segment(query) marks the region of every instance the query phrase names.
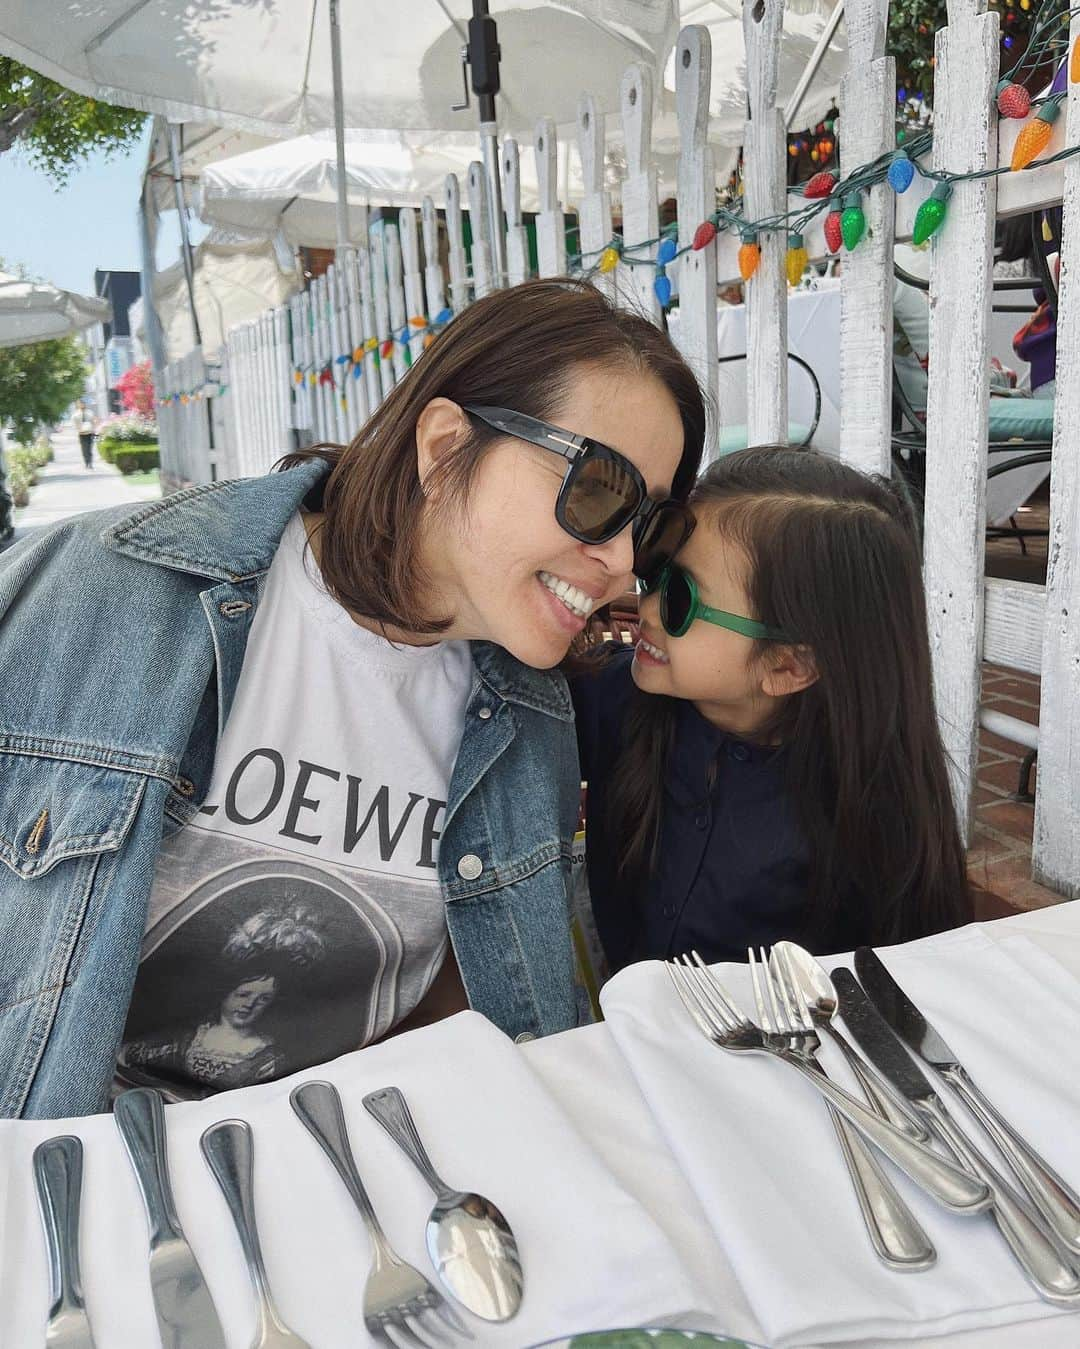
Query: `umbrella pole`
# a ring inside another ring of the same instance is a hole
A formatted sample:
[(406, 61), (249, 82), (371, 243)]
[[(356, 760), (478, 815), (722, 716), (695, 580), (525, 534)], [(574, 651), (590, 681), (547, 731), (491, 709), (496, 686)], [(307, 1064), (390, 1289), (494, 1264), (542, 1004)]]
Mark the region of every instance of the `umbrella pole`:
[(473, 17), (469, 23), (468, 59), (472, 75), (473, 90), (478, 99), (482, 153), (489, 185), (488, 195), (494, 267), (500, 285), (505, 285), (507, 277), (506, 238), (503, 212), (495, 96), (500, 89), (499, 70), (500, 51), (497, 39), (496, 24), (488, 12), (488, 0), (473, 0)]
[(181, 234), (181, 249), (192, 320), (195, 346), (202, 347), (202, 339), (196, 306), (194, 286), (194, 264), (187, 223), (186, 206), (184, 199), (178, 125), (169, 122), (168, 127), (168, 135), (173, 174), (174, 189)]
[(839, 26), (844, 10), (844, 0), (838, 0), (821, 34), (813, 52), (784, 111), (784, 121), (785, 129), (790, 129), (809, 87), (817, 73)]
[(339, 10), (339, 0), (329, 0), (334, 125), (336, 149), (337, 174), (336, 209), (337, 241), (337, 252), (341, 258), (351, 246), (349, 226), (348, 190), (346, 170), (343, 83)]

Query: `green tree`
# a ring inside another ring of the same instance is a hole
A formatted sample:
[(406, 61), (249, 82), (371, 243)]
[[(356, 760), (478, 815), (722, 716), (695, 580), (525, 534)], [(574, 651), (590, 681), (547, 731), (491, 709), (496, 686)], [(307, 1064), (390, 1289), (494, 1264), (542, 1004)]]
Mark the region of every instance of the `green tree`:
[(92, 100), (72, 92), (8, 57), (0, 57), (0, 154), (19, 144), (24, 148), (32, 162), (60, 184), (91, 153), (100, 150), (122, 150), (135, 144), (145, 120), (145, 114)]
[(75, 338), (70, 336), (27, 345), (0, 349), (0, 422), (11, 422), (17, 438), (29, 443), (39, 429), (57, 422), (72, 403), (83, 394), (88, 369), (83, 349)]

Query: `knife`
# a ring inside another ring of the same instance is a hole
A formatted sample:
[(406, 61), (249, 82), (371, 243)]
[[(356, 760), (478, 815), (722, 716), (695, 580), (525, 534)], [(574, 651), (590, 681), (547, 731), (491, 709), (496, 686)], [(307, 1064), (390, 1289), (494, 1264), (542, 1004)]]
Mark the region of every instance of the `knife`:
[(892, 1027), (909, 1046), (944, 1077), (978, 1121), (1014, 1171), (1024, 1191), (1050, 1227), (1071, 1252), (1080, 1254), (1080, 1198), (1003, 1116), (979, 1088), (937, 1030), (925, 1018), (893, 978), (874, 950), (864, 947), (855, 952), (855, 967), (865, 988)]
[(115, 1102), (114, 1115), (138, 1182), (148, 1218), (150, 1233), (150, 1276), (154, 1305), (163, 1349), (227, 1349), (221, 1323), (197, 1261), (182, 1232), (175, 1209), (167, 1165), (164, 1111), (160, 1095), (152, 1089), (138, 1088), (122, 1093)]
[[(852, 1036), (876, 1067), (907, 1097), (964, 1166), (988, 1185), (992, 1216), (1008, 1246), (1041, 1297), (1055, 1304), (1072, 1308), (1080, 1305), (1080, 1275), (1050, 1232), (985, 1157), (980, 1154), (953, 1120), (933, 1085), (911, 1057), (876, 1003), (871, 1003), (849, 970), (842, 967), (832, 970), (841, 1012)], [(885, 994), (885, 1011), (891, 1010), (890, 998)]]
[(79, 1261), (79, 1226), (83, 1151), (80, 1139), (74, 1136), (57, 1136), (39, 1144), (33, 1154), (33, 1173), (49, 1256), (51, 1303), (45, 1338), (46, 1349), (94, 1349), (94, 1342), (83, 1299)]

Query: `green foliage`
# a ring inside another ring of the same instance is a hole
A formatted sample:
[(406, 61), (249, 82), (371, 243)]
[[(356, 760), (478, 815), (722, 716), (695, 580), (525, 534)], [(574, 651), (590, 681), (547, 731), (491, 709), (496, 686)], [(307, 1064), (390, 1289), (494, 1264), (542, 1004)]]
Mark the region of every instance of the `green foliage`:
[[(947, 24), (947, 0), (890, 0), (886, 50), (896, 58), (898, 88), (920, 96), (929, 108), (933, 104), (934, 56), (935, 32)], [(1021, 8), (1018, 0), (989, 0), (989, 10), (999, 12), (1003, 39), (1007, 37), (1010, 42), (1001, 49), (1001, 71), (1003, 75), (1018, 61), (1026, 46), (1039, 5), (1051, 0), (1033, 0), (1027, 11)]]
[(60, 185), (92, 152), (104, 150), (108, 152), (125, 150), (136, 143), (145, 120), (145, 114), (88, 99), (71, 91), (7, 57), (0, 57), (0, 153), (17, 143), (24, 147), (31, 161)]
[(7, 486), (16, 506), (23, 506), (27, 504), (29, 488), (37, 482), (37, 470), (52, 458), (52, 448), (43, 436), (30, 445), (11, 443), (5, 454)]
[(99, 435), (102, 441), (106, 440), (119, 443), (136, 445), (156, 444), (158, 440), (158, 428), (154, 418), (130, 412), (112, 415), (102, 423), (99, 429)]
[(68, 408), (83, 392), (87, 371), (83, 349), (72, 336), (23, 346), (0, 349), (0, 421), (11, 421), (16, 438), (27, 443), (32, 442), (38, 429), (56, 423)]
[(160, 461), (159, 449), (157, 444), (134, 446), (115, 441), (103, 440), (98, 442), (98, 453), (102, 459), (118, 468), (123, 475), (148, 471), (159, 467)]

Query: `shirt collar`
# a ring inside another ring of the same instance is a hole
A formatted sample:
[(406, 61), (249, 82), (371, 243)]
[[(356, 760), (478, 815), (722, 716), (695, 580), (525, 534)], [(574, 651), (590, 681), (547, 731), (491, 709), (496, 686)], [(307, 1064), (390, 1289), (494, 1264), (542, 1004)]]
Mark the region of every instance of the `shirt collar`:
[(680, 702), (676, 718), (675, 740), (670, 757), (667, 778), (668, 788), (679, 801), (687, 805), (699, 802), (708, 796), (711, 786), (710, 772), (719, 759), (736, 767), (762, 765), (776, 760), (779, 752), (777, 747), (760, 745), (733, 735), (715, 726), (699, 713), (692, 703), (684, 700)]

